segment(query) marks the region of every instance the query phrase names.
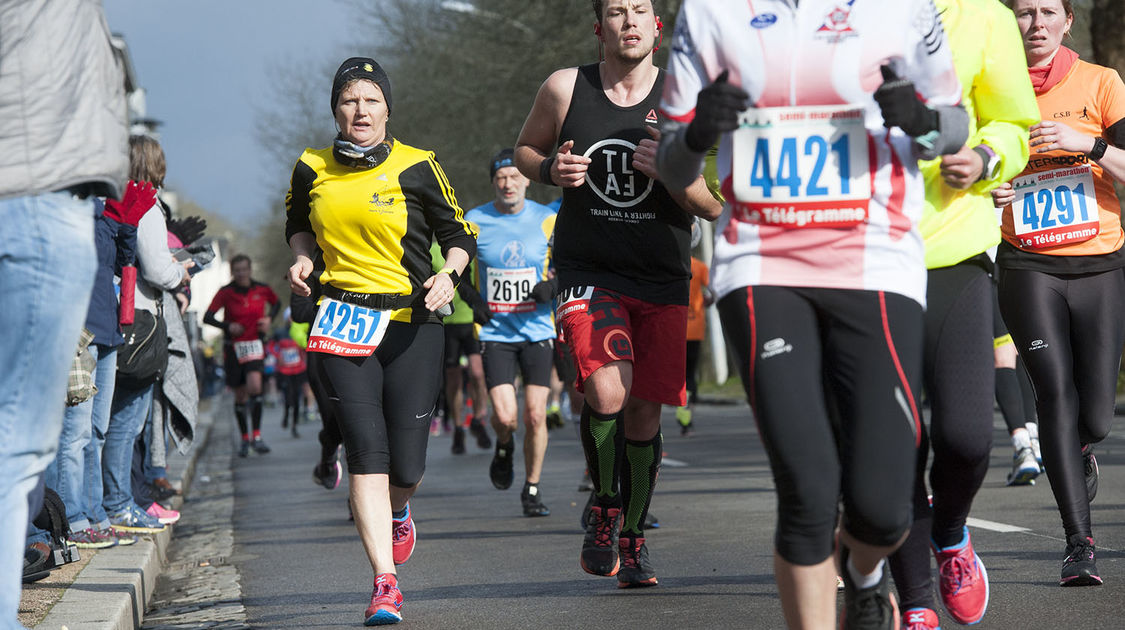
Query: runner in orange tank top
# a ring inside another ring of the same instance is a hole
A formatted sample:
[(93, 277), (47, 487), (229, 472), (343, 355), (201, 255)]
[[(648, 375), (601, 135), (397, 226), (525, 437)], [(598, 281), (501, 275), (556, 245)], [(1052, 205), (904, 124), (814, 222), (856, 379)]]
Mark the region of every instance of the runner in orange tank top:
[(1009, 0), (1021, 32), (1033, 85), (1043, 120), (1030, 128), (1031, 157), (1027, 169), (1011, 182), (993, 191), (995, 206), (1003, 208), (1003, 239), (997, 252), (1000, 308), (1035, 388), (1043, 460), (1064, 527), (1067, 543), (1059, 581), (1062, 586), (1097, 585), (1103, 583), (1095, 565), (1090, 506), (1097, 490), (1098, 470), (1092, 446), (1105, 438), (1112, 424), (1115, 392), (1125, 334), (1125, 276), (1121, 271), (1125, 264), (1119, 202), (1113, 190), (1113, 181), (1125, 181), (1125, 87), (1116, 71), (1079, 60), (1077, 54), (1060, 44), (1074, 22), (1070, 0)]

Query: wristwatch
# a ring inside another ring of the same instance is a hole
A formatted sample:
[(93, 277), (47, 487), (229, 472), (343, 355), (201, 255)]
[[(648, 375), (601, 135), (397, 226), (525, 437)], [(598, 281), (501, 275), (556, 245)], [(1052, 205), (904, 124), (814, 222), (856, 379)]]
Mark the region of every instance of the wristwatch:
[(1101, 136), (1095, 137), (1094, 146), (1087, 154), (1090, 159), (1095, 161), (1102, 158), (1108, 148), (1108, 144)]
[(995, 177), (998, 171), (1000, 164), (1000, 158), (987, 144), (981, 143), (972, 149), (981, 157), (983, 166), (977, 181), (989, 180)]

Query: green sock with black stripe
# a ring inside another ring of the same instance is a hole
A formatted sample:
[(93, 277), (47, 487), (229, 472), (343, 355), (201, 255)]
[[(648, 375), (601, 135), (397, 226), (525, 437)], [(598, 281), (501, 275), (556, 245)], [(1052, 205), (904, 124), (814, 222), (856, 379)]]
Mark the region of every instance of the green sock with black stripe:
[(588, 404), (584, 404), (580, 422), (580, 433), (587, 464), (597, 502), (604, 505), (620, 505), (621, 499), (618, 486), (619, 466), (623, 458), (625, 444), (622, 411), (610, 414), (598, 414)]
[(644, 441), (626, 440), (621, 478), (621, 492), (623, 504), (623, 512), (622, 535), (642, 536), (645, 520), (653, 494), (662, 459), (662, 436), (659, 432), (650, 440)]

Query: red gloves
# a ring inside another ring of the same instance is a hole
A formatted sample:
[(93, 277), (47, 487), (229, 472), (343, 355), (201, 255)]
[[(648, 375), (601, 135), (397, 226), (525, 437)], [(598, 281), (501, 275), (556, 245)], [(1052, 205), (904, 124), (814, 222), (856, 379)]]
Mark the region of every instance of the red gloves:
[(137, 226), (141, 217), (156, 203), (156, 190), (150, 182), (142, 182), (130, 181), (121, 201), (106, 199), (106, 204), (105, 216), (123, 224)]

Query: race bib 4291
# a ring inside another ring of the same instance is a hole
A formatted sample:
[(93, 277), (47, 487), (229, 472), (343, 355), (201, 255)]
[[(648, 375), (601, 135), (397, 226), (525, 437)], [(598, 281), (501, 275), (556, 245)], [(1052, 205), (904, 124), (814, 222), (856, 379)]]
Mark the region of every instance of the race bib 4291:
[(369, 357), (376, 349), (384, 336), (390, 320), (390, 311), (381, 311), (334, 300), (330, 298), (323, 298), (309, 333), (307, 351), (317, 352), (349, 357)]
[(1021, 247), (1027, 249), (1040, 249), (1081, 242), (1092, 239), (1100, 232), (1100, 221), (1092, 174), (1089, 165), (1076, 166), (1032, 174), (1014, 179), (1012, 184), (1016, 197), (1012, 205), (1013, 226)]
[(870, 155), (863, 108), (853, 106), (751, 108), (740, 117), (740, 126), (733, 134), (731, 185), (734, 198), (734, 209), (740, 221), (791, 228), (828, 227), (850, 227), (866, 222), (871, 194)]

